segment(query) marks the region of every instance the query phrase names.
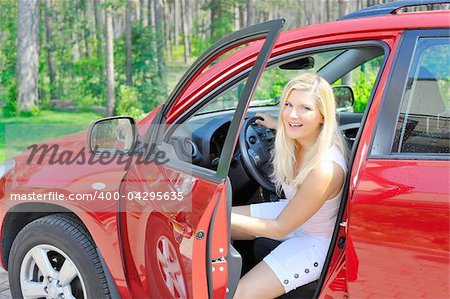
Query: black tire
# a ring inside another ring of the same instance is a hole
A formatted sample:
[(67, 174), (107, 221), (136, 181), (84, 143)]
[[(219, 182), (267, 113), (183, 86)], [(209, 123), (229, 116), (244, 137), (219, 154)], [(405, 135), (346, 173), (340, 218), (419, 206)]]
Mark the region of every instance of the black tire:
[(69, 288), (73, 296), (78, 299), (103, 298), (110, 298), (110, 294), (103, 268), (92, 239), (85, 228), (76, 221), (71, 215), (61, 214), (55, 214), (34, 220), (21, 230), (14, 241), (9, 258), (9, 277), (11, 293), (13, 298), (23, 298), (22, 287), (21, 269), (26, 273), (31, 273), (27, 279), (40, 284), (46, 285), (45, 292), (59, 292), (63, 288), (59, 279), (45, 277), (41, 269), (51, 270), (50, 268), (38, 267), (33, 255), (36, 251), (40, 253), (44, 252), (53, 269), (59, 271), (67, 260), (72, 271), (78, 274), (66, 284), (65, 291)]
[[(185, 298), (189, 296), (185, 278), (185, 272), (183, 267), (182, 258), (179, 252), (178, 244), (175, 240), (171, 229), (168, 223), (157, 217), (152, 217), (147, 224), (146, 258), (147, 277), (149, 277), (149, 287), (151, 294), (151, 298)], [(179, 270), (177, 276), (178, 280), (166, 277), (161, 269), (161, 265), (158, 261), (158, 247), (161, 245), (160, 240), (164, 240), (168, 246), (172, 248), (170, 256), (173, 263), (178, 262)], [(174, 284), (170, 290), (167, 286), (166, 280), (171, 280)]]

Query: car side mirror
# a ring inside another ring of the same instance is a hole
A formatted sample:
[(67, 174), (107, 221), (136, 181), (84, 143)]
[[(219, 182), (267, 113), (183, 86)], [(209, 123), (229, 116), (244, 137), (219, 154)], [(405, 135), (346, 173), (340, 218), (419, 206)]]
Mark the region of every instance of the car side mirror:
[(94, 122), (90, 129), (88, 136), (88, 144), (90, 152), (96, 155), (107, 153), (121, 155), (126, 155), (133, 151), (136, 141), (136, 136), (135, 121), (133, 118), (125, 116), (118, 116), (114, 117), (110, 117), (101, 119)]
[(333, 86), (333, 91), (336, 101), (336, 107), (338, 112), (353, 112), (354, 96), (354, 94), (352, 88), (348, 86), (344, 85), (341, 85), (337, 86)]

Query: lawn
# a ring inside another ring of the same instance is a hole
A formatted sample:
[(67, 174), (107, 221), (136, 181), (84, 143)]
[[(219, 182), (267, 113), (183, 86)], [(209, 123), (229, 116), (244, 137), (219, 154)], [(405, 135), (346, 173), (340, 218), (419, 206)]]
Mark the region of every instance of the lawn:
[(78, 132), (88, 129), (90, 125), (93, 121), (102, 117), (98, 114), (90, 112), (70, 112), (42, 111), (38, 116), (28, 117), (0, 118), (0, 163), (1, 163), (19, 153), (31, 144), (55, 138), (61, 136)]

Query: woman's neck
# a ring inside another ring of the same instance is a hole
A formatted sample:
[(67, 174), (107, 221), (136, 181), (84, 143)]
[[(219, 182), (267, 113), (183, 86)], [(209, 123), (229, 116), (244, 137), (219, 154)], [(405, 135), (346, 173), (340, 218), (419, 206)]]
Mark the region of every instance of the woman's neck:
[(295, 173), (298, 173), (299, 169), (300, 169), (305, 152), (304, 148), (300, 147), (302, 146), (297, 145), (296, 147), (295, 154), (295, 164), (294, 169)]

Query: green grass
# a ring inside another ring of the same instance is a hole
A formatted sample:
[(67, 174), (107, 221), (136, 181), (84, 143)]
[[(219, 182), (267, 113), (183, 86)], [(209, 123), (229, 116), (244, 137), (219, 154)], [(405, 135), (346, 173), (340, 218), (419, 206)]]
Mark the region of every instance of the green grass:
[(39, 115), (30, 117), (0, 118), (0, 163), (14, 156), (22, 151), (31, 144), (82, 131), (87, 130), (93, 121), (102, 117), (96, 113), (86, 112), (70, 112), (42, 111)]

